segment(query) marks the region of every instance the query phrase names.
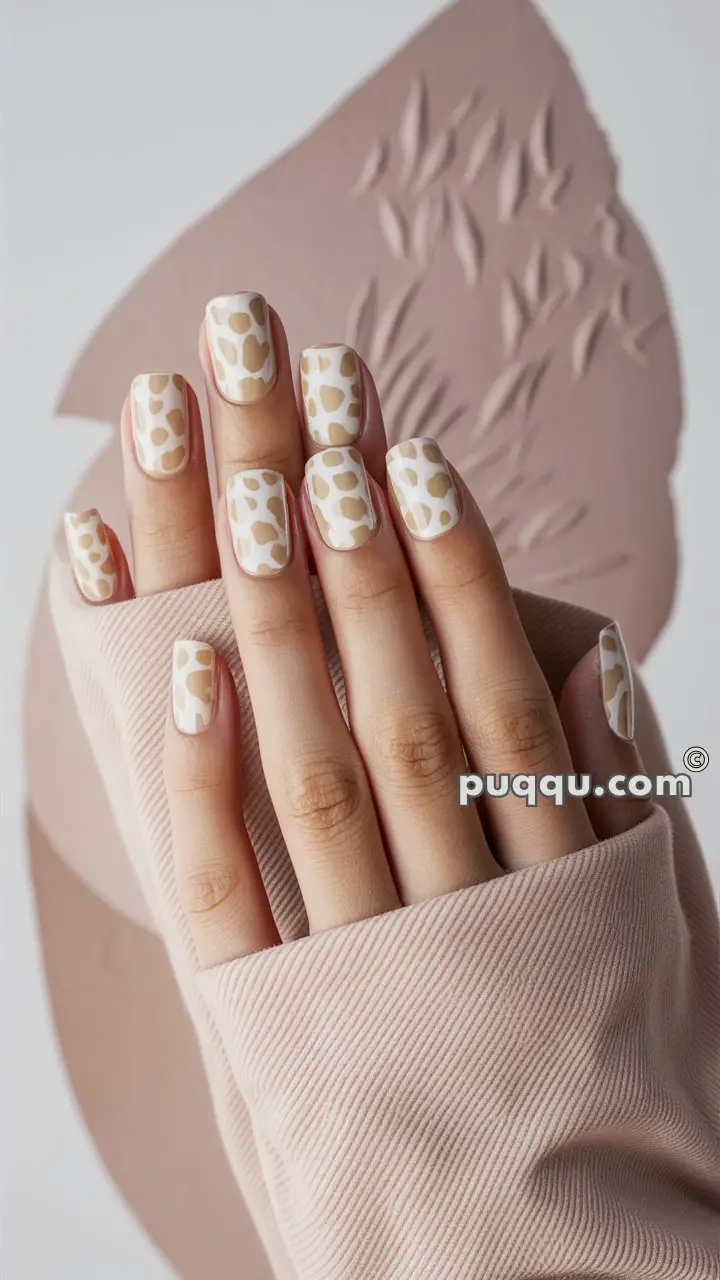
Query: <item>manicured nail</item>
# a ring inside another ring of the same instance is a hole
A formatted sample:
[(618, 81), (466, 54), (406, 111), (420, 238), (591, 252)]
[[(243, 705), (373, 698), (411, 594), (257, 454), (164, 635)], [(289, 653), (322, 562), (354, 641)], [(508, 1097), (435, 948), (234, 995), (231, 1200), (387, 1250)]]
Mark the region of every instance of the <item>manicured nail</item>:
[(117, 584), (117, 570), (105, 527), (99, 513), (95, 508), (82, 513), (65, 513), (64, 526), (72, 568), (79, 587), (86, 599), (94, 602), (112, 600)]
[(351, 446), (325, 450), (311, 457), (305, 467), (307, 485), (315, 518), (324, 542), (333, 549), (352, 549), (360, 546), (374, 535), (377, 527), (364, 465), (360, 453)]
[(288, 514), (285, 484), (282, 474), (272, 470), (244, 470), (229, 477), (226, 492), (227, 508), (234, 550), (240, 567), (253, 576), (278, 574), (288, 564), (290, 547)]
[(135, 377), (131, 385), (131, 408), (134, 446), (139, 465), (146, 474), (154, 479), (176, 476), (185, 469), (189, 458), (188, 421), (185, 378), (178, 374), (142, 374)]
[(599, 648), (601, 672), (602, 695), (609, 725), (614, 734), (621, 739), (631, 741), (634, 736), (634, 694), (632, 670), (618, 623), (613, 623), (601, 631), (599, 637)]
[(175, 642), (173, 649), (173, 676), (172, 687), (174, 720), (177, 728), (184, 733), (194, 735), (203, 732), (210, 724), (213, 718), (215, 703), (215, 679), (216, 667), (214, 650), (207, 644), (193, 640), (181, 639)]
[(359, 362), (355, 351), (345, 345), (334, 345), (326, 347), (314, 347), (304, 350), (301, 359), (302, 389), (308, 431), (314, 442), (322, 446), (339, 446), (352, 444), (360, 433), (363, 414), (363, 392)]
[(456, 525), (460, 517), (459, 501), (450, 470), (438, 445), (431, 439), (419, 438), (397, 444), (390, 449), (386, 458), (390, 483), (405, 524), (409, 532), (418, 539), (431, 540)]
[(246, 292), (213, 299), (206, 307), (206, 321), (208, 340), (216, 383), (219, 391), (228, 401), (238, 404), (248, 404), (262, 399), (273, 387), (276, 379), (276, 361), (267, 303), (261, 294)]

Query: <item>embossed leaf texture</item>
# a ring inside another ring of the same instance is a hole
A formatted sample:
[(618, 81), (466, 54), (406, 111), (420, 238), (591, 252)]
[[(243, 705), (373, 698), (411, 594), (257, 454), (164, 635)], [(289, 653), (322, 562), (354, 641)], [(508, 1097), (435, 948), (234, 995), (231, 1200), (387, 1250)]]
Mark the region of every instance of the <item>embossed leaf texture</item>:
[(557, 211), (567, 190), (572, 177), (572, 171), (570, 167), (558, 170), (551, 174), (540, 195), (540, 206), (547, 213), (551, 214)]
[(456, 150), (456, 137), (454, 129), (448, 128), (439, 135), (428, 149), (420, 165), (416, 183), (417, 191), (423, 191), (435, 180), (448, 171), (454, 159)]
[(525, 299), (529, 307), (533, 312), (546, 300), (547, 288), (547, 262), (545, 249), (542, 241), (538, 240), (534, 244), (526, 267), (523, 279)]
[(528, 325), (529, 319), (526, 299), (511, 275), (508, 275), (503, 282), (501, 292), (501, 328), (503, 336), (503, 343), (506, 354), (510, 356), (515, 354)]
[(446, 229), (448, 220), (448, 195), (442, 187), (432, 189), (425, 193), (417, 206), (412, 223), (411, 242), (412, 255), (421, 267), (426, 268), (430, 265), (435, 250)]
[(378, 217), (384, 240), (392, 255), (397, 258), (407, 257), (409, 236), (408, 225), (405, 215), (396, 203), (384, 196), (380, 196), (378, 200)]
[(532, 163), (535, 174), (543, 178), (549, 178), (553, 170), (552, 159), (552, 106), (550, 102), (546, 102), (540, 108), (531, 126), (529, 138), (529, 150)]
[(403, 162), (401, 181), (403, 185), (407, 185), (414, 175), (427, 147), (429, 131), (429, 114), (427, 90), (423, 76), (418, 76), (412, 84), (406, 106), (401, 119), (399, 131), (399, 141)]
[(498, 215), (501, 222), (507, 222), (514, 218), (518, 213), (527, 193), (528, 177), (527, 157), (524, 145), (519, 141), (511, 145), (500, 175), (498, 186)]
[(484, 123), (479, 130), (470, 149), (465, 170), (465, 183), (470, 184), (475, 182), (489, 164), (496, 160), (502, 144), (503, 136), (503, 123), (499, 112), (495, 111)]
[(367, 155), (354, 189), (354, 194), (358, 195), (363, 194), (376, 186), (387, 170), (389, 158), (389, 145), (387, 139), (381, 137), (374, 142)]
[(479, 282), (482, 271), (484, 250), (483, 237), (475, 215), (465, 200), (454, 192), (450, 199), (450, 208), (453, 246), (458, 260), (462, 267), (466, 283), (471, 289)]
[(479, 89), (473, 89), (467, 94), (453, 110), (450, 117), (452, 125), (458, 126), (464, 123), (476, 110), (482, 98), (482, 91)]

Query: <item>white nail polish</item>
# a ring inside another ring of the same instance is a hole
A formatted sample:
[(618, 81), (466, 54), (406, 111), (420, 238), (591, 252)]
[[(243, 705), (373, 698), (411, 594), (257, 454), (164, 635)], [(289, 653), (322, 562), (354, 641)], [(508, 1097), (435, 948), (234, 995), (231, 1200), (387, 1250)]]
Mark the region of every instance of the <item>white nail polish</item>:
[(206, 329), (216, 384), (221, 395), (231, 403), (246, 405), (262, 399), (273, 388), (276, 378), (276, 361), (268, 307), (265, 299), (258, 293), (247, 292), (214, 298), (206, 307)]
[(180, 474), (186, 467), (189, 455), (188, 422), (185, 379), (180, 374), (142, 374), (135, 377), (131, 385), (131, 409), (135, 452), (141, 469), (151, 478), (168, 478)]
[(214, 650), (207, 644), (193, 640), (181, 639), (175, 642), (173, 649), (172, 703), (174, 720), (177, 728), (183, 733), (194, 735), (203, 732), (212, 721), (214, 709), (216, 664)]
[(117, 570), (105, 527), (99, 513), (95, 508), (82, 513), (66, 513), (64, 517), (64, 527), (72, 568), (79, 587), (86, 599), (93, 602), (112, 600), (117, 584)]
[(399, 443), (389, 450), (387, 457), (388, 477), (405, 524), (412, 536), (422, 540), (430, 540), (454, 527), (460, 518), (458, 498), (450, 470), (438, 445), (432, 439), (419, 438)]
[(314, 442), (322, 446), (341, 446), (353, 444), (361, 431), (363, 414), (363, 392), (359, 361), (354, 350), (344, 345), (325, 346), (305, 349), (301, 358), (302, 392), (308, 432)]
[(609, 725), (614, 734), (622, 740), (631, 741), (634, 736), (634, 691), (632, 670), (620, 629), (616, 622), (601, 630), (598, 642), (601, 670), (602, 695)]
[(306, 481), (315, 519), (324, 542), (331, 548), (345, 550), (357, 548), (373, 536), (376, 530), (376, 521), (362, 456), (352, 446), (325, 450), (310, 458), (306, 465)]
[(242, 569), (254, 576), (278, 574), (287, 565), (289, 558), (289, 527), (285, 483), (282, 474), (268, 469), (242, 471), (229, 477), (227, 484), (226, 497), (229, 523), (236, 557)]

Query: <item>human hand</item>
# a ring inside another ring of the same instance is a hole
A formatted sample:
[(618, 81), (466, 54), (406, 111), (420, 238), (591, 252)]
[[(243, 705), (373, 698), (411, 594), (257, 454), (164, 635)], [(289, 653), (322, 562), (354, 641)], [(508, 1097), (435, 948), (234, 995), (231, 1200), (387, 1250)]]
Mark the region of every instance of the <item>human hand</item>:
[[(388, 456), (378, 396), (368, 368), (346, 346), (312, 348), (303, 355), (296, 387), (282, 321), (257, 294), (214, 299), (199, 331), (220, 497), (214, 517), (197, 397), (177, 374), (140, 375), (122, 410), (122, 442), (134, 566), (134, 582), (117, 539), (96, 513), (67, 517), (66, 526), (78, 586), (96, 608), (222, 575), (253, 709), (265, 778), (305, 902), (311, 933), (370, 917), (577, 851), (642, 820), (650, 808), (645, 800), (542, 800), (534, 808), (512, 795), (463, 808), (458, 804), (458, 774), (590, 772), (599, 777), (641, 771), (632, 736), (632, 679), (618, 630), (608, 628), (569, 679), (558, 709), (524, 633), (494, 540), (472, 497), (433, 440), (398, 442)], [(279, 936), (242, 817), (243, 779), (238, 777), (239, 715), (233, 682), (223, 659), (197, 636), (175, 644), (172, 709), (168, 714), (164, 763), (180, 895), (203, 967), (279, 944)], [(329, 676), (309, 566), (319, 575), (343, 668), (349, 716), (344, 720)], [(430, 656), (416, 595), (421, 596), (436, 635), (446, 683), (444, 688)], [(606, 667), (602, 702), (598, 666)]]

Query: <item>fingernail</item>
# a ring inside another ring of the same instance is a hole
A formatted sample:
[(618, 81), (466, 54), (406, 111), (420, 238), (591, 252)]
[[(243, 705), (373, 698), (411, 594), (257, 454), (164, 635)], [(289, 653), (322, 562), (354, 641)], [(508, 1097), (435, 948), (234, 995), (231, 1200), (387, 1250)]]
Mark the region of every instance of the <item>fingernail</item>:
[(634, 694), (632, 670), (618, 623), (613, 623), (600, 632), (599, 643), (602, 695), (609, 725), (614, 734), (621, 739), (631, 741), (634, 736)]
[(261, 295), (252, 291), (213, 299), (206, 307), (206, 321), (209, 347), (218, 391), (229, 401), (238, 404), (248, 404), (262, 399), (273, 388), (276, 378), (276, 361), (267, 302)]
[(455, 526), (460, 518), (459, 500), (451, 473), (439, 446), (431, 439), (420, 438), (399, 443), (391, 448), (386, 457), (389, 479), (399, 508), (408, 531), (416, 538), (430, 540)]
[(64, 526), (72, 568), (79, 587), (85, 598), (93, 602), (111, 600), (117, 585), (117, 570), (105, 527), (99, 513), (95, 508), (82, 513), (65, 513)]
[(139, 465), (146, 474), (154, 479), (176, 476), (185, 469), (189, 457), (188, 422), (185, 379), (180, 374), (141, 374), (134, 378), (131, 385), (131, 409), (134, 447)]
[(343, 345), (334, 345), (325, 347), (312, 347), (303, 351), (301, 358), (302, 390), (308, 431), (313, 441), (322, 446), (340, 446), (352, 444), (360, 433), (363, 415), (363, 392), (359, 362), (355, 350)]
[(277, 574), (287, 566), (290, 551), (289, 526), (285, 483), (282, 474), (272, 470), (244, 470), (229, 477), (226, 489), (227, 508), (234, 550), (240, 567), (253, 576)]
[(324, 542), (333, 549), (352, 549), (360, 546), (373, 536), (377, 527), (365, 469), (360, 453), (352, 446), (325, 450), (310, 458), (305, 469), (308, 490), (314, 515)]
[(207, 729), (213, 718), (215, 706), (215, 686), (216, 666), (214, 650), (206, 643), (185, 639), (175, 641), (173, 649), (173, 667), (172, 690), (173, 714), (176, 727), (185, 734), (196, 735)]

